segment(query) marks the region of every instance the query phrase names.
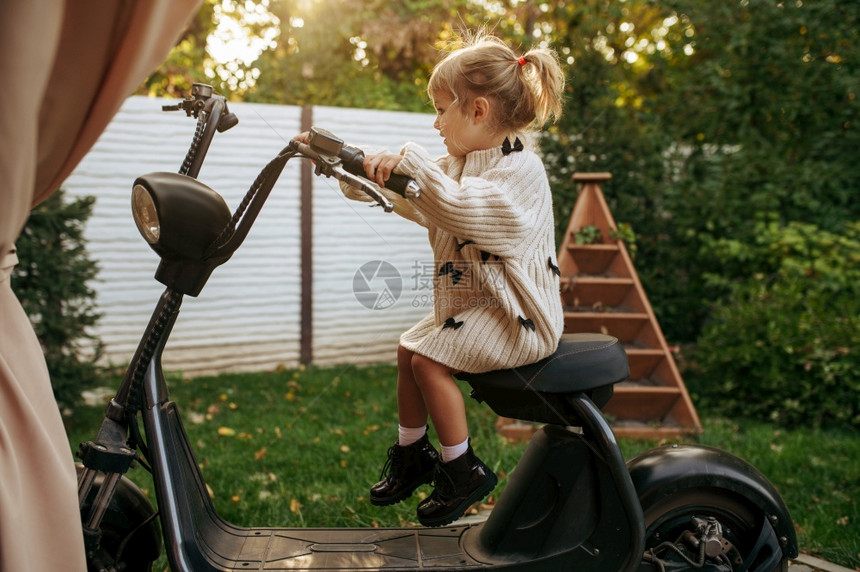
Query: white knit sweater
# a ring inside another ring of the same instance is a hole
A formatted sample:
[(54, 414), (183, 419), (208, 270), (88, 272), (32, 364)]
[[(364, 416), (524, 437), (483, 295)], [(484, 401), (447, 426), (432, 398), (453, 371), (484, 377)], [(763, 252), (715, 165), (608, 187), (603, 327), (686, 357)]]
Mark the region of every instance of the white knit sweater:
[[(400, 153), (404, 156), (395, 171), (413, 178), (421, 189), (420, 197), (408, 200), (384, 189), (386, 196), (395, 204), (395, 212), (426, 227), (434, 255), (433, 311), (399, 338), (401, 346), (460, 371), (475, 373), (518, 366), (543, 359), (556, 349), (564, 327), (554, 235), (552, 199), (546, 173), (540, 158), (530, 150), (496, 148), (471, 152), (464, 157), (446, 156), (433, 160), (422, 147), (409, 142)], [(344, 185), (342, 189), (348, 197), (361, 199), (356, 190)]]

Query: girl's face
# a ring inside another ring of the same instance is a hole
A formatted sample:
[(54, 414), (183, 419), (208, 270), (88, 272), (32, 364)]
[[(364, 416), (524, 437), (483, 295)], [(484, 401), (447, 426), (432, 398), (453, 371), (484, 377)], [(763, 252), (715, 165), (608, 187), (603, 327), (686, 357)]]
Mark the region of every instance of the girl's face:
[(444, 139), (444, 143), (449, 154), (456, 157), (462, 157), (472, 151), (490, 148), (494, 145), (487, 127), (488, 107), (484, 105), (488, 102), (482, 97), (467, 108), (465, 114), (461, 102), (455, 103), (453, 96), (449, 93), (436, 93), (432, 99), (437, 112), (437, 116), (434, 125)]

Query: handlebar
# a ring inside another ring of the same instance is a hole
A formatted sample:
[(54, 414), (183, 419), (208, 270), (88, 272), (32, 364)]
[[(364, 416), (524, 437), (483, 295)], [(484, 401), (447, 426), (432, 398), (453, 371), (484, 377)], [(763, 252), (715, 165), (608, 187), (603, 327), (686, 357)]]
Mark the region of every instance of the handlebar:
[[(392, 203), (379, 191), (376, 185), (368, 179), (363, 166), (364, 154), (360, 149), (345, 145), (342, 139), (323, 129), (311, 127), (307, 144), (296, 139), (291, 140), (287, 148), (298, 156), (313, 160), (315, 167), (315, 175), (324, 175), (344, 182), (364, 192), (387, 212), (391, 212), (394, 208)], [(406, 198), (415, 198), (420, 196), (420, 189), (413, 179), (403, 175), (391, 174), (384, 187)]]
[[(338, 156), (342, 160), (343, 168), (348, 172), (361, 177), (367, 177), (363, 164), (365, 156), (364, 152), (357, 148), (344, 145)], [(416, 182), (407, 176), (395, 173), (391, 173), (385, 185), (386, 188), (395, 192), (406, 198), (417, 198), (420, 194), (420, 190)]]
[(223, 96), (215, 94), (212, 87), (205, 84), (195, 83), (192, 87), (191, 97), (183, 100), (179, 104), (162, 106), (162, 111), (185, 111), (186, 116), (196, 118), (198, 122), (192, 143), (180, 168), (179, 173), (196, 178), (203, 163), (216, 131), (220, 133), (228, 130), (238, 124), (238, 118), (228, 110), (226, 100)]
[[(337, 156), (340, 160), (343, 169), (352, 174), (363, 178), (367, 177), (363, 164), (365, 156), (364, 152), (358, 148), (345, 145), (344, 141), (334, 135), (330, 132), (320, 128), (312, 127), (309, 134), (309, 141), (311, 149), (318, 153), (329, 156)], [(391, 173), (384, 187), (395, 192), (406, 198), (417, 198), (420, 194), (420, 189), (415, 181), (407, 176)]]
[[(311, 127), (309, 146), (293, 139), (287, 148), (297, 155), (313, 160), (317, 165), (315, 174), (342, 180), (367, 194), (387, 212), (392, 212), (393, 206), (367, 178), (363, 165), (365, 153), (356, 147), (345, 145), (343, 140), (323, 129)], [(166, 105), (161, 108), (165, 111), (185, 111), (186, 116), (198, 119), (195, 135), (178, 173), (196, 178), (216, 132), (226, 131), (238, 123), (238, 118), (228, 110), (226, 99), (214, 92), (212, 87), (206, 84), (194, 83), (190, 97), (175, 105)], [(404, 175), (391, 173), (384, 187), (406, 198), (417, 198), (420, 194), (420, 189), (415, 181)]]

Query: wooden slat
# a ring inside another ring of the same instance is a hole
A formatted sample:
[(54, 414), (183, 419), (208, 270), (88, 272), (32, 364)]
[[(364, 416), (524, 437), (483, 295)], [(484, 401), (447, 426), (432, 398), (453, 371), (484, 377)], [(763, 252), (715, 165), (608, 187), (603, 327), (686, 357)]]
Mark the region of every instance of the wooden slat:
[(632, 348), (626, 350), (628, 357), (630, 372), (630, 378), (634, 380), (641, 379), (649, 379), (656, 367), (665, 356), (660, 349), (648, 349)]
[(586, 245), (574, 244), (569, 244), (567, 248), (577, 267), (578, 273), (593, 275), (598, 275), (606, 271), (609, 265), (618, 253), (618, 246), (615, 244), (590, 244)]
[(699, 432), (693, 425), (656, 425), (650, 423), (627, 421), (620, 421), (613, 424), (613, 431), (617, 437), (648, 440), (656, 440), (660, 441), (674, 439), (679, 439), (695, 435)]
[(680, 396), (680, 390), (675, 387), (625, 387), (623, 384), (616, 386), (614, 395), (604, 409), (607, 414), (615, 417), (637, 421), (659, 421), (666, 417)]
[(639, 332), (648, 322), (648, 314), (640, 313), (590, 312), (564, 312), (565, 333), (604, 333), (616, 337), (623, 343), (630, 342), (637, 336)]
[(621, 304), (635, 283), (629, 278), (614, 278), (583, 276), (563, 277), (561, 287), (562, 295), (565, 305), (587, 308), (598, 308), (612, 307)]

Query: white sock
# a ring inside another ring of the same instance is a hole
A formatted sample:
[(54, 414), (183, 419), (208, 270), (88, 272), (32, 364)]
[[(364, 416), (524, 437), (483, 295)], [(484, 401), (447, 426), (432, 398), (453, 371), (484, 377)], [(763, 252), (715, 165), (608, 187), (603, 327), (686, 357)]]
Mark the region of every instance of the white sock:
[(426, 434), (427, 425), (416, 428), (409, 428), (398, 425), (398, 445), (403, 446), (407, 446), (416, 442)]
[(463, 455), (468, 450), (469, 444), (469, 438), (459, 444), (452, 446), (447, 446), (441, 445), (441, 454), (443, 463), (447, 463)]

